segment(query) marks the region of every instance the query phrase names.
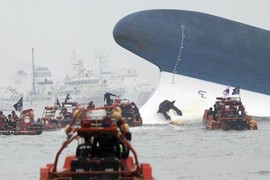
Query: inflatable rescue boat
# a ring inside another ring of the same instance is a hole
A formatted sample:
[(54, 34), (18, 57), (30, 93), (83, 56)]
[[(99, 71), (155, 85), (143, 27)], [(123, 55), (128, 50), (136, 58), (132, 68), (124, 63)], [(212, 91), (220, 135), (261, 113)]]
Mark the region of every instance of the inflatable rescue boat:
[(257, 129), (257, 125), (256, 121), (252, 119), (252, 116), (248, 115), (245, 110), (245, 108), (243, 105), (240, 97), (230, 97), (226, 98), (220, 97), (215, 98), (217, 99), (214, 105), (214, 110), (211, 106), (209, 109), (205, 110), (203, 117), (203, 123), (206, 128), (211, 129), (235, 130), (255, 130)]
[(22, 110), (18, 122), (11, 122), (13, 123), (8, 122), (4, 122), (4, 121), (2, 118), (0, 121), (0, 134), (3, 135), (40, 135), (42, 132), (42, 124), (34, 123), (34, 116), (33, 109), (24, 109), (26, 110)]
[[(74, 179), (87, 180), (91, 179), (102, 180), (108, 179), (117, 180), (133, 179), (140, 180), (152, 180), (152, 169), (149, 163), (139, 163), (139, 162), (136, 152), (124, 135), (120, 133), (115, 123), (112, 119), (112, 109), (116, 106), (104, 106), (106, 107), (92, 108), (84, 108), (76, 110), (73, 115), (73, 120), (66, 129), (68, 139), (63, 144), (57, 153), (55, 158), (54, 163), (49, 163), (44, 167), (40, 168), (40, 180), (47, 180), (51, 179), (56, 180), (67, 180)], [(65, 147), (77, 140), (80, 142), (77, 147), (75, 153), (66, 157), (62, 168), (58, 168), (58, 163), (59, 157)], [(80, 119), (80, 127), (72, 127), (76, 120), (76, 119)]]

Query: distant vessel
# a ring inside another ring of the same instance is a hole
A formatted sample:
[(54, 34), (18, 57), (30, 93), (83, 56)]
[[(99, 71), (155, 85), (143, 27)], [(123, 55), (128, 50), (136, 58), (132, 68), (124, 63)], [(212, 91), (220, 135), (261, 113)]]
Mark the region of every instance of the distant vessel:
[[(0, 110), (3, 111), (8, 111), (13, 110), (13, 105), (14, 104), (19, 100), (22, 95), (23, 94), (21, 94), (17, 91), (18, 90), (10, 86), (9, 86), (4, 88), (5, 87), (0, 88), (0, 108), (1, 106)], [(12, 105), (11, 102), (13, 103)]]
[[(154, 91), (154, 87), (147, 82), (139, 77), (136, 70), (125, 68), (113, 68), (107, 65), (107, 60), (100, 58), (100, 72), (95, 72), (85, 67), (82, 60), (76, 58), (76, 54), (74, 53), (71, 64), (73, 68), (73, 72), (67, 75), (64, 79), (56, 83), (54, 82), (51, 70), (47, 67), (36, 66), (34, 60), (34, 55), (32, 57), (32, 73), (27, 73), (28, 69), (18, 70), (12, 77), (12, 82), (10, 87), (0, 89), (0, 109), (9, 111), (13, 110), (13, 106), (22, 95), (24, 98), (24, 107), (39, 109), (40, 113), (46, 105), (53, 105), (56, 97), (61, 101), (63, 101), (69, 92), (71, 99), (81, 103), (86, 103), (93, 101), (97, 104), (104, 104), (103, 96), (105, 91), (109, 91), (124, 98), (134, 101), (138, 106), (142, 106), (152, 94)], [(34, 48), (31, 52), (34, 54)]]
[(55, 85), (54, 92), (55, 96), (59, 97), (59, 99), (64, 99), (69, 92), (71, 96), (75, 101), (82, 103), (87, 103), (93, 101), (97, 104), (103, 104), (104, 100), (103, 97), (106, 90), (117, 95), (119, 95), (123, 98), (131, 99), (133, 101), (139, 106), (143, 105), (147, 101), (154, 91), (154, 87), (146, 81), (141, 79), (138, 75), (137, 71), (133, 69), (124, 68), (118, 67), (116, 68), (108, 65), (108, 60), (104, 58), (106, 56), (99, 56), (99, 64), (100, 62), (99, 72), (95, 72), (85, 67), (82, 60), (78, 59), (75, 52), (72, 59), (73, 72), (72, 75), (67, 75), (63, 81)]
[[(102, 70), (100, 75), (102, 82), (103, 92), (108, 91), (117, 95), (119, 95), (124, 99), (128, 99), (131, 101), (135, 102), (139, 107), (143, 105), (151, 96), (154, 93), (155, 87), (152, 85), (147, 81), (139, 77), (138, 73), (135, 69), (124, 67), (115, 67), (113, 68), (107, 65), (106, 66), (106, 61), (101, 59), (100, 62), (101, 62)], [(102, 95), (102, 99), (103, 101), (103, 97)]]
[(53, 100), (54, 90), (54, 83), (52, 79), (52, 77), (51, 70), (47, 67), (38, 67), (34, 69), (34, 84), (36, 84), (35, 89), (34, 89), (26, 94), (26, 100), (32, 101), (41, 100)]
[(156, 113), (159, 103), (166, 99), (171, 100), (176, 100), (176, 104), (183, 112), (183, 119), (200, 119), (203, 111), (213, 105), (216, 97), (220, 96), (226, 87), (241, 87), (241, 96), (248, 112), (251, 116), (270, 117), (270, 85), (269, 81), (270, 73), (269, 69), (270, 67), (270, 32), (266, 30), (212, 15), (198, 12), (179, 10), (166, 10), (158, 9), (156, 10), (147, 10), (133, 13), (125, 17), (118, 22), (115, 27), (113, 33), (115, 41), (121, 46), (159, 67), (161, 72), (159, 85), (155, 93), (141, 109), (143, 119), (151, 121), (163, 122), (161, 117)]
[(20, 69), (15, 72), (12, 76), (10, 80), (10, 87), (4, 87), (0, 89), (0, 110), (7, 111), (14, 110), (13, 106), (23, 95), (23, 105), (24, 109), (30, 108), (34, 108), (36, 112), (36, 110), (40, 108), (42, 109), (47, 104), (51, 104), (54, 102), (55, 98), (53, 93), (54, 83), (53, 83), (51, 70), (47, 67), (35, 66), (34, 61), (34, 49), (32, 49), (32, 69), (31, 73), (27, 73), (31, 70), (29, 69)]
[(65, 99), (66, 95), (69, 93), (73, 99), (74, 99), (79, 102), (89, 102), (90, 99), (97, 100), (98, 95), (102, 92), (102, 87), (100, 81), (100, 77), (84, 67), (83, 61), (81, 60), (74, 59), (71, 65), (73, 66), (73, 73), (70, 74), (65, 77), (63, 81), (58, 82), (55, 86), (54, 91), (55, 96), (56, 96), (60, 99)]
[(56, 83), (54, 90), (54, 95), (60, 99), (64, 99), (69, 92), (72, 98), (72, 99), (78, 102), (83, 103), (87, 103), (93, 100), (97, 104), (104, 104), (104, 93), (108, 91), (114, 94), (119, 95), (123, 98), (129, 99), (135, 102), (138, 106), (142, 106), (150, 97), (154, 91), (154, 87), (146, 81), (141, 79), (138, 75), (137, 70), (120, 67), (113, 67), (108, 65), (108, 60), (104, 58), (106, 56), (99, 56), (98, 60), (100, 64), (99, 71), (88, 69), (84, 66), (83, 61), (77, 58), (76, 53), (74, 53), (72, 59), (73, 73), (67, 75), (63, 81)]

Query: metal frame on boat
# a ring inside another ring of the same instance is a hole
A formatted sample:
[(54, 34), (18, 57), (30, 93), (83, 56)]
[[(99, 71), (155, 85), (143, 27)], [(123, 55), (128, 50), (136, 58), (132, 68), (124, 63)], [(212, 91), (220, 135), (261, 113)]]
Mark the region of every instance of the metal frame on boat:
[(61, 129), (61, 125), (59, 121), (57, 120), (55, 116), (56, 108), (52, 106), (45, 106), (43, 112), (42, 116), (40, 120), (43, 126), (43, 130), (46, 131), (52, 131), (56, 130)]
[[(124, 136), (120, 133), (116, 124), (111, 115), (112, 110), (116, 106), (104, 106), (106, 107), (92, 108), (84, 108), (76, 110), (73, 115), (73, 120), (66, 129), (68, 137), (59, 150), (56, 155), (54, 163), (50, 163), (40, 169), (40, 180), (58, 179), (65, 180), (74, 179), (87, 180), (91, 179), (102, 180), (100, 179), (126, 180), (131, 179), (152, 180), (152, 169), (149, 163), (139, 163), (136, 151)], [(77, 146), (76, 153), (66, 157), (63, 168), (59, 171), (58, 166), (59, 157), (63, 150), (72, 142), (78, 139), (84, 142)], [(77, 128), (72, 127), (77, 119), (80, 119), (81, 126)], [(128, 149), (131, 155), (123, 156), (121, 149)]]

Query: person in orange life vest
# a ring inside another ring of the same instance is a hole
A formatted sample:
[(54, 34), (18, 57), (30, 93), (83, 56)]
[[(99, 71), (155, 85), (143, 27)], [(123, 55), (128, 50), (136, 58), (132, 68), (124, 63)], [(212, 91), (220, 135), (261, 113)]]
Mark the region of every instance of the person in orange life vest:
[(124, 120), (122, 117), (122, 112), (121, 108), (117, 106), (118, 107), (115, 107), (112, 111), (112, 119), (113, 117), (116, 121), (116, 124), (120, 132), (127, 140), (131, 141), (132, 137), (131, 138), (131, 134), (129, 130), (129, 126)]
[[(129, 125), (126, 123), (125, 122), (121, 115), (122, 112), (120, 107), (116, 107), (116, 108), (112, 110), (112, 112), (111, 117), (116, 120), (117, 120), (116, 124), (118, 128), (119, 132), (126, 140), (131, 141), (132, 137), (130, 132), (129, 129)], [(129, 155), (129, 149), (124, 143), (120, 142), (119, 144), (120, 146), (120, 150), (121, 154), (120, 157), (124, 159), (128, 157)]]

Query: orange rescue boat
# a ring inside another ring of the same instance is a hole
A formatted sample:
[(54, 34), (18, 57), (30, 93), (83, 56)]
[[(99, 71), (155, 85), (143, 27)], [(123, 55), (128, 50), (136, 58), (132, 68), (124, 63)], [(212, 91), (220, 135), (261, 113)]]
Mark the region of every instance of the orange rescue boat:
[(212, 107), (208, 109), (205, 110), (203, 117), (203, 123), (206, 128), (211, 129), (236, 130), (256, 130), (257, 128), (257, 124), (255, 120), (251, 116), (246, 113), (245, 108), (243, 105), (240, 97), (229, 97), (227, 98), (217, 97), (217, 100), (214, 105), (214, 111)]
[[(103, 180), (107, 179), (120, 180), (152, 180), (152, 169), (149, 163), (139, 163), (136, 151), (129, 142), (119, 131), (116, 124), (112, 120), (111, 113), (114, 106), (106, 106), (106, 107), (79, 109), (74, 112), (73, 116), (73, 120), (66, 129), (68, 139), (63, 144), (57, 153), (55, 158), (54, 163), (50, 163), (40, 169), (40, 180), (68, 180), (72, 179), (89, 180)], [(76, 153), (66, 157), (63, 168), (58, 170), (58, 163), (59, 157), (64, 148), (76, 140), (83, 142), (77, 146)], [(80, 127), (73, 128), (73, 125), (77, 119), (80, 119), (81, 123)], [(129, 154), (123, 152), (131, 152)]]

